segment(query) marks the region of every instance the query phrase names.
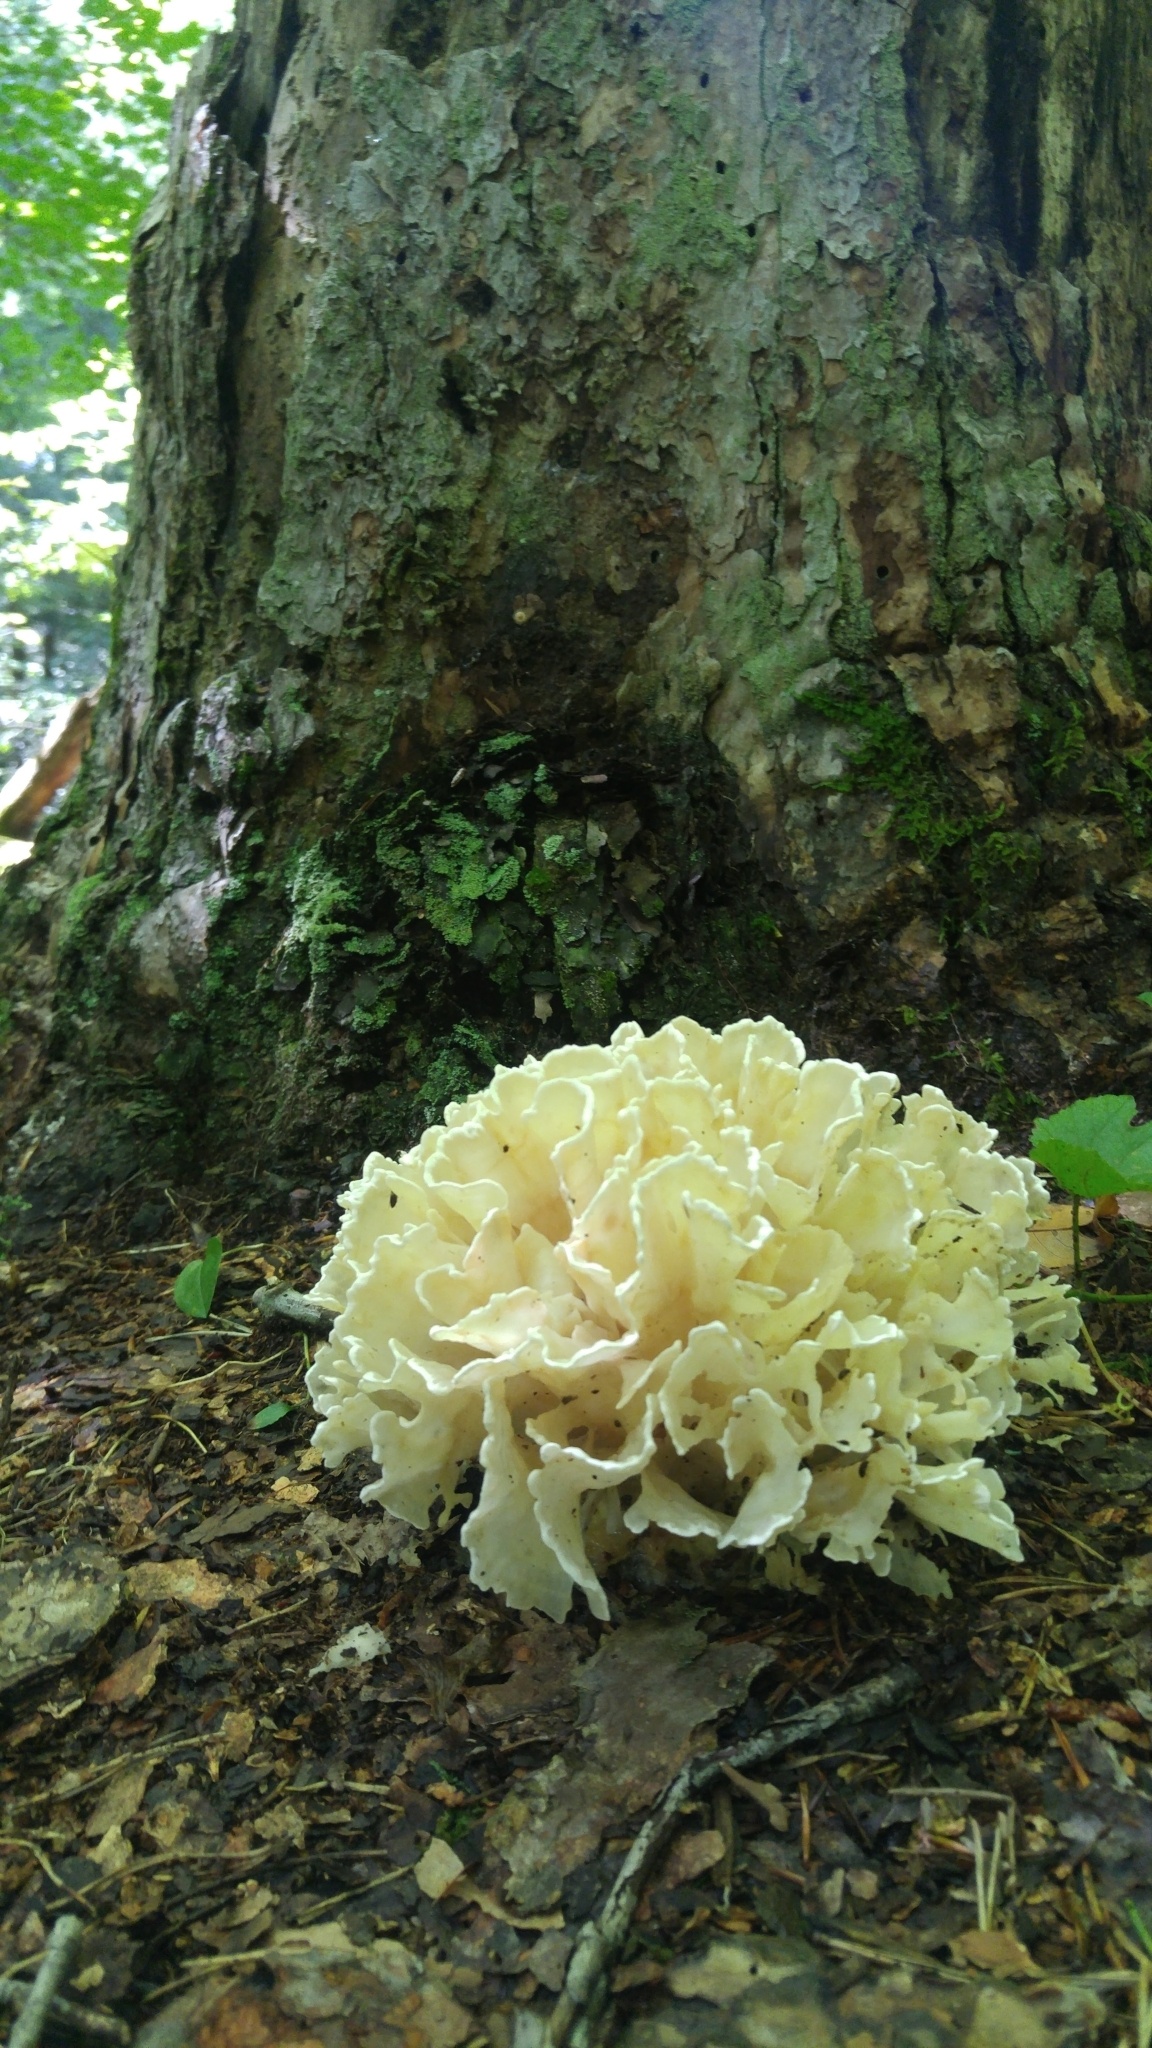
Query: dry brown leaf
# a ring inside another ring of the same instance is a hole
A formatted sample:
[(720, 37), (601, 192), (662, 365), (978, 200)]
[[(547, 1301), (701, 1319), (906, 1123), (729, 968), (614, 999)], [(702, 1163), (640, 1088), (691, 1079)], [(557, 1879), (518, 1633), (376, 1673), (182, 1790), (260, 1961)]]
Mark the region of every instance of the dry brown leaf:
[(211, 1571), (197, 1558), (162, 1562), (143, 1562), (130, 1568), (125, 1576), (129, 1595), (142, 1605), (174, 1600), (200, 1611), (209, 1611), (231, 1597), (240, 1599), (250, 1606), (257, 1595), (252, 1587)]
[(127, 1658), (95, 1688), (91, 1697), (96, 1704), (124, 1707), (135, 1705), (152, 1691), (158, 1669), (167, 1658), (167, 1630), (160, 1628), (150, 1642)]
[(256, 1719), (252, 1709), (230, 1709), (223, 1716), (219, 1727), (208, 1736), (205, 1746), (210, 1758), (235, 1763), (243, 1762), (251, 1748), (255, 1733)]
[[(1071, 1204), (1053, 1204), (1043, 1219), (1028, 1232), (1028, 1243), (1039, 1259), (1042, 1270), (1058, 1272), (1074, 1269), (1075, 1249)], [(1082, 1264), (1090, 1263), (1099, 1258), (1101, 1247), (1090, 1226), (1094, 1217), (1091, 1204), (1082, 1204), (1080, 1212), (1080, 1255)]]
[(612, 1974), (611, 1989), (616, 1996), (623, 1992), (659, 1982), (664, 1974), (663, 1966), (652, 1959), (639, 1959), (617, 1968)]
[(134, 1852), (130, 1843), (124, 1840), (121, 1827), (118, 1823), (109, 1827), (95, 1847), (88, 1851), (88, 1858), (106, 1875), (114, 1874), (125, 1869), (133, 1860)]
[(960, 1963), (969, 1963), (998, 1977), (1017, 1978), (1041, 1974), (1026, 1948), (1009, 1928), (984, 1930), (972, 1928), (950, 1942), (953, 1959)]
[(717, 1829), (708, 1829), (681, 1836), (674, 1845), (658, 1881), (660, 1890), (670, 1890), (689, 1883), (723, 1859), (727, 1848), (724, 1837)]
[(445, 1782), (430, 1784), (426, 1789), (428, 1797), (449, 1808), (459, 1808), (468, 1804), (470, 1795), (456, 1787)]
[(121, 1826), (136, 1814), (155, 1766), (155, 1759), (129, 1762), (107, 1782), (85, 1825), (85, 1834), (90, 1839), (100, 1839), (112, 1826)]
[(167, 1851), (175, 1845), (193, 1815), (194, 1806), (191, 1800), (174, 1797), (162, 1799), (149, 1808), (142, 1820), (143, 1833), (156, 1850)]
[(562, 1930), (565, 1924), (562, 1912), (528, 1914), (511, 1911), (498, 1900), (493, 1893), (482, 1889), (465, 1878), (454, 1887), (454, 1896), (479, 1907), (486, 1915), (518, 1930), (541, 1933)]
[(466, 1866), (445, 1841), (434, 1837), (415, 1867), (414, 1874), (418, 1887), (429, 1898), (435, 1901), (441, 1898), (463, 1877)]
[(254, 1825), (254, 1832), (263, 1840), (270, 1842), (289, 1842), (293, 1848), (299, 1851), (303, 1848), (306, 1837), (306, 1823), (299, 1810), (289, 1804), (283, 1804), (258, 1819)]
[(283, 1504), (303, 1507), (315, 1500), (318, 1493), (318, 1486), (309, 1482), (293, 1480), (285, 1475), (274, 1480), (271, 1490), (276, 1500)]

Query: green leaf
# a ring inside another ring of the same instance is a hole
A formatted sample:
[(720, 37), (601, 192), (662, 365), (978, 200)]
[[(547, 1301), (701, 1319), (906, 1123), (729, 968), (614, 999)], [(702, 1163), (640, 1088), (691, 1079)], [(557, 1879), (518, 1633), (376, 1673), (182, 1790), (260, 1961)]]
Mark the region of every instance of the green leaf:
[(210, 1314), (222, 1258), (222, 1240), (214, 1234), (206, 1243), (202, 1257), (188, 1264), (180, 1273), (174, 1285), (173, 1293), (176, 1306), (191, 1317), (204, 1318)]
[(1038, 1120), (1033, 1129), (1031, 1155), (1035, 1162), (1050, 1171), (1065, 1190), (1078, 1197), (1094, 1198), (1152, 1187), (1152, 1125), (1132, 1126), (1137, 1104), (1132, 1096), (1099, 1096), (1080, 1099), (1050, 1118)]
[(279, 1399), (264, 1407), (252, 1419), (251, 1426), (255, 1431), (270, 1427), (292, 1413), (292, 1404)]
[(1147, 991), (1139, 994), (1136, 999), (1146, 1006), (1152, 1008), (1152, 991)]

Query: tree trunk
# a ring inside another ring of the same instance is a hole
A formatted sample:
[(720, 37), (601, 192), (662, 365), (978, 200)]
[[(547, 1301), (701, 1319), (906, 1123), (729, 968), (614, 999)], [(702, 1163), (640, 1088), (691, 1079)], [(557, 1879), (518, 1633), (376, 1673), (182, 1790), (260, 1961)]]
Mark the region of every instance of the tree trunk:
[(114, 666), (80, 781), (7, 887), (2, 929), (13, 1001), (7, 1103), (33, 1229), (68, 1198), (145, 1162), (258, 1140), (265, 1160), (403, 1142), (499, 1060), (686, 1010), (713, 1024), (771, 1008), (822, 1049), (894, 1064), (907, 1083), (931, 1077), (1018, 1130), (1041, 1093), (1140, 1071), (1152, 912), (1152, 486), (1147, 463), (1152, 310), (1152, 14), (1141, 0), (374, 0), (241, 0), (240, 28), (207, 44), (177, 111), (169, 183), (140, 228), (132, 297), (142, 402)]

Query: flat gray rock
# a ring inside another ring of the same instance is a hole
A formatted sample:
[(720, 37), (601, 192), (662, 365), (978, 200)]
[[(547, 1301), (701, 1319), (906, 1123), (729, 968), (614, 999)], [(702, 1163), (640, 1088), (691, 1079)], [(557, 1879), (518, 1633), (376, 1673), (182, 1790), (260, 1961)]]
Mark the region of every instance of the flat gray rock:
[(93, 1642), (119, 1607), (121, 1595), (121, 1570), (116, 1559), (94, 1543), (74, 1542), (52, 1557), (0, 1566), (0, 1694), (57, 1670)]

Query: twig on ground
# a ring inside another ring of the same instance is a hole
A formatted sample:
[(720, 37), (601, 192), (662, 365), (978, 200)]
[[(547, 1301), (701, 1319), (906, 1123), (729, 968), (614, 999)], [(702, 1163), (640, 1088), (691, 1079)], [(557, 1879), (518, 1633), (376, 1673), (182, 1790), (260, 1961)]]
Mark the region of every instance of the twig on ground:
[[(51, 2004), (48, 2016), (53, 2025), (61, 2029), (68, 2028), (91, 2042), (113, 2044), (113, 2048), (126, 2048), (131, 2038), (127, 2024), (114, 2016), (91, 2012), (71, 2000), (56, 1995)], [(21, 2010), (25, 2008), (32, 1986), (9, 1979), (0, 1980), (0, 2008)]]
[(688, 1763), (669, 1784), (629, 1851), (599, 1915), (582, 1927), (548, 2028), (552, 2048), (590, 2048), (609, 1997), (610, 1972), (626, 1940), (647, 1871), (672, 1834), (684, 1804), (723, 1776), (725, 1764), (742, 1771), (846, 1722), (864, 1721), (902, 1704), (916, 1693), (923, 1681), (910, 1666), (898, 1665), (893, 1670), (775, 1725), (744, 1742)]
[(6, 1448), (11, 1432), (12, 1411), (15, 1388), (18, 1382), (23, 1361), (21, 1352), (13, 1348), (3, 1382), (3, 1392), (0, 1398), (0, 1456)]
[(326, 1337), (330, 1331), (334, 1320), (333, 1312), (308, 1297), (281, 1283), (272, 1283), (255, 1289), (252, 1300), (261, 1318), (285, 1321), (307, 1331)]
[(50, 1933), (41, 1965), (11, 2030), (8, 2048), (37, 2048), (59, 1988), (70, 1971), (84, 1928), (84, 1922), (76, 1915), (63, 1914), (55, 1922)]

